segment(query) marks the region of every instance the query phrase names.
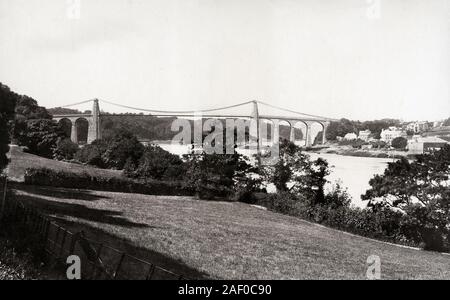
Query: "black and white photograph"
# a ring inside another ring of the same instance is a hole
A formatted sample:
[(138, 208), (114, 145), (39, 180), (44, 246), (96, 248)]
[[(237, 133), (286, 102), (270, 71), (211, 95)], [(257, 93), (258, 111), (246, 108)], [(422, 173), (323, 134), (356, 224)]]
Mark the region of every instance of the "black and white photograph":
[(171, 281), (167, 292), (175, 296), (275, 296), (280, 290), (275, 282), (306, 280), (450, 280), (450, 0), (0, 0), (0, 280), (91, 281), (104, 280)]

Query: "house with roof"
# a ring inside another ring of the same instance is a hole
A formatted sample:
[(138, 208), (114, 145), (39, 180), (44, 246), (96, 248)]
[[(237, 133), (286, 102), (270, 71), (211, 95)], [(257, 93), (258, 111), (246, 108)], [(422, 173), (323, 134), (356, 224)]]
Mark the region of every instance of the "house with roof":
[(416, 135), (415, 134), (408, 142), (407, 149), (408, 147), (408, 154), (416, 154), (414, 155), (428, 153), (432, 151), (439, 150), (444, 146), (447, 144), (450, 144), (450, 142), (446, 140), (436, 137), (424, 137)]
[(360, 131), (358, 135), (358, 139), (368, 142), (370, 139), (371, 134), (372, 134), (370, 130), (366, 129), (368, 130)]
[(398, 137), (402, 137), (406, 138), (407, 136), (406, 132), (394, 126), (392, 126), (387, 129), (383, 129), (380, 135), (380, 140), (385, 142), (390, 145), (392, 141), (393, 140)]

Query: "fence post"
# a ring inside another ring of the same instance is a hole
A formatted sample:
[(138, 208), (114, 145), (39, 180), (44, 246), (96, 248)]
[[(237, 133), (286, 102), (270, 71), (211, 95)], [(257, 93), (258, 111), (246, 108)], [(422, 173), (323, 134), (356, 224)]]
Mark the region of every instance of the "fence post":
[(120, 268), (124, 259), (126, 254), (124, 253), (122, 253), (121, 257), (115, 271), (113, 275), (113, 279), (116, 279), (117, 275), (120, 270)]
[(57, 245), (57, 241), (59, 236), (60, 228), (58, 225), (54, 225), (57, 227), (56, 237), (55, 235), (54, 246), (53, 248), (55, 251), (56, 254)]
[(80, 235), (79, 233), (75, 233), (77, 234), (73, 234), (72, 237), (71, 243), (69, 251), (70, 251), (70, 255), (76, 254), (75, 253), (75, 247)]
[(152, 263), (149, 269), (149, 271), (146, 277), (146, 280), (151, 280), (151, 279), (153, 275), (155, 270), (155, 267)]
[(63, 229), (63, 234), (60, 250), (59, 259), (62, 259), (63, 255), (65, 241), (67, 233), (67, 231)]
[(49, 219), (45, 219), (44, 232), (44, 247), (47, 244), (48, 240), (50, 225), (50, 221)]
[(93, 265), (92, 278), (93, 279), (95, 279), (99, 268), (98, 263), (100, 259), (101, 252), (103, 248), (103, 243), (102, 243), (98, 246), (97, 251), (97, 255)]

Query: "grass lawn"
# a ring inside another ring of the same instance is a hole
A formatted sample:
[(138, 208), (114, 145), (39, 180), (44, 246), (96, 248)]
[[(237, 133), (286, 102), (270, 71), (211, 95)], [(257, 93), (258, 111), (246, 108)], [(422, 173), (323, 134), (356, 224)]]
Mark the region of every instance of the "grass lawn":
[(42, 187), (14, 185), (16, 196), (64, 222), (74, 231), (84, 229), (90, 236), (121, 248), (192, 278), (255, 279), (365, 279), (368, 255), (378, 255), (381, 259), (381, 275), (383, 279), (413, 278), (418, 279), (450, 279), (450, 256), (437, 253), (404, 248), (355, 236), (320, 226), (295, 218), (263, 210), (241, 203), (202, 201), (184, 197), (155, 196)]
[[(263, 210), (241, 203), (196, 200), (188, 197), (158, 196), (43, 187), (14, 184), (12, 188), (17, 198), (36, 207), (62, 222), (73, 232), (84, 230), (88, 237), (108, 244), (190, 278), (251, 279), (365, 279), (368, 255), (378, 255), (381, 260), (381, 275), (383, 279), (413, 278), (418, 279), (450, 279), (450, 256), (442, 254), (405, 248), (347, 234), (343, 232), (317, 225), (297, 218)], [(103, 170), (87, 166), (59, 162), (24, 153), (17, 146), (10, 150), (11, 163), (8, 167), (8, 177), (20, 181), (27, 167), (45, 167), (75, 172), (85, 172), (98, 176), (122, 176), (120, 171)]]
[(75, 173), (86, 173), (93, 175), (107, 177), (115, 177), (122, 176), (122, 172), (120, 171), (96, 168), (94, 167), (70, 163), (62, 162), (45, 158), (31, 154), (23, 152), (19, 146), (12, 146), (8, 154), (11, 160), (7, 168), (6, 172), (10, 180), (22, 182), (24, 181), (24, 175), (27, 168), (49, 168), (49, 169), (69, 171)]

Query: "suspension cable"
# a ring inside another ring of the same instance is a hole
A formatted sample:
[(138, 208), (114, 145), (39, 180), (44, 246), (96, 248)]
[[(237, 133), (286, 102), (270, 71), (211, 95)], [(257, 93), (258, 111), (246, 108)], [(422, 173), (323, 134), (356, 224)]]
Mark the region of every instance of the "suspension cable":
[(61, 106), (59, 107), (64, 108), (69, 107), (82, 104), (87, 103), (93, 101), (93, 99), (91, 99), (84, 101), (80, 102), (67, 105)]
[(249, 101), (228, 106), (211, 109), (200, 110), (188, 111), (166, 111), (149, 109), (145, 109), (128, 106), (108, 101), (103, 99), (98, 99), (101, 101), (105, 103), (106, 103), (120, 107), (130, 109), (155, 113), (174, 114), (190, 114), (201, 113), (210, 112), (227, 109), (241, 106), (246, 105), (250, 103), (253, 103), (253, 101)]
[(283, 108), (273, 105), (260, 101), (256, 101), (260, 104), (264, 105), (277, 109), (284, 111), (301, 115), (311, 117), (323, 119), (330, 120), (330, 118), (325, 117), (321, 116), (313, 115), (299, 112), (288, 109)]
[[(146, 109), (128, 106), (116, 103), (102, 99), (98, 99), (101, 101), (108, 104), (123, 108), (131, 109), (139, 111), (144, 111), (153, 113), (172, 114), (191, 114), (212, 112), (222, 110), (233, 108), (249, 104), (255, 101), (249, 101), (236, 104), (228, 106), (210, 109), (199, 110), (181, 111), (167, 111), (150, 109)], [(331, 118), (309, 114), (299, 112), (284, 108), (260, 101), (256, 101), (257, 103), (276, 109), (300, 115), (305, 116), (322, 119), (331, 120)], [(89, 99), (84, 101), (66, 105), (59, 107), (64, 108), (74, 106), (86, 103), (93, 101), (93, 99)]]

